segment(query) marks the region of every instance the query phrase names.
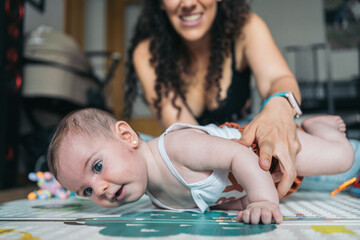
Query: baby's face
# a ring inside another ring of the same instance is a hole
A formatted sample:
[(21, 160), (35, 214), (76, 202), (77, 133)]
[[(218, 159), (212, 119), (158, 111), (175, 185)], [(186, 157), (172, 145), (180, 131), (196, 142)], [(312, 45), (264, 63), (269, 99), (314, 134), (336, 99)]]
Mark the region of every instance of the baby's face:
[(88, 197), (93, 201), (99, 205), (106, 208), (115, 207), (138, 200), (145, 192), (147, 185), (147, 180), (146, 163), (139, 155), (134, 147), (119, 138), (104, 139), (106, 138), (95, 139), (90, 137), (78, 137), (71, 139), (67, 137), (60, 147), (59, 154), (58, 180), (65, 188), (74, 192), (79, 196)]

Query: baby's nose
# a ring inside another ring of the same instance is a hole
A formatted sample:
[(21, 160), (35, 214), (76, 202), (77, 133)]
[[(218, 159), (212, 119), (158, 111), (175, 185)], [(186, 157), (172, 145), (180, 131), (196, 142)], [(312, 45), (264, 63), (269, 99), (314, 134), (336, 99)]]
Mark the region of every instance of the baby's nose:
[(100, 182), (99, 184), (98, 182), (95, 188), (94, 187), (95, 193), (97, 196), (101, 196), (105, 195), (106, 192), (110, 185), (109, 183), (105, 182)]

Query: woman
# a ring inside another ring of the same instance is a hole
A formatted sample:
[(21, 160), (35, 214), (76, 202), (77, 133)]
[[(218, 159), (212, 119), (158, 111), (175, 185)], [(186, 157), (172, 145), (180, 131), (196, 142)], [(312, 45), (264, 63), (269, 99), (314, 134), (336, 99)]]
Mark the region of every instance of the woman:
[(247, 126), (241, 139), (242, 144), (249, 146), (254, 142), (258, 142), (260, 150), (260, 166), (265, 170), (269, 169), (273, 156), (279, 160), (280, 173), (273, 175), (274, 181), (279, 181), (278, 190), (280, 198), (288, 191), (295, 177), (294, 158), (301, 148), (296, 132), (296, 125), (294, 121), (295, 110), (284, 97), (274, 97), (273, 95), (282, 92), (291, 92), (299, 102), (300, 94), (298, 85), (276, 45), (266, 25), (260, 17), (250, 12), (245, 0), (144, 0), (142, 11), (138, 21), (129, 51), (129, 58), (127, 69), (124, 116), (130, 116), (133, 103), (137, 93), (137, 79), (140, 81), (145, 97), (152, 111), (165, 128), (176, 122), (193, 124), (222, 123), (226, 121), (236, 121), (242, 118), (248, 107), (250, 92), (250, 72), (254, 75), (258, 92), (263, 99), (269, 99), (261, 111)]

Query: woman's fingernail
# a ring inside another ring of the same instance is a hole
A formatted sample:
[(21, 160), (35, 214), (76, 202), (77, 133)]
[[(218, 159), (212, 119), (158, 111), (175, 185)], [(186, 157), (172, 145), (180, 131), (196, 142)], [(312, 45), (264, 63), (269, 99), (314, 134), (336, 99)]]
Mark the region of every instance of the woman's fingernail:
[(265, 160), (262, 160), (262, 164), (264, 168), (265, 167), (268, 168), (269, 166), (269, 161)]

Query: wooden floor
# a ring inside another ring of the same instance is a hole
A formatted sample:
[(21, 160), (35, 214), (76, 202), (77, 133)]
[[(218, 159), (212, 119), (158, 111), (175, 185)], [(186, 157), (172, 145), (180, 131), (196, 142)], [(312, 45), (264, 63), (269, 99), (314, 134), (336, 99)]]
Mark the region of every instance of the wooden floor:
[(0, 203), (2, 203), (17, 200), (27, 198), (27, 194), (37, 189), (37, 187), (34, 183), (34, 185), (28, 185), (20, 187), (3, 190), (0, 190)]

